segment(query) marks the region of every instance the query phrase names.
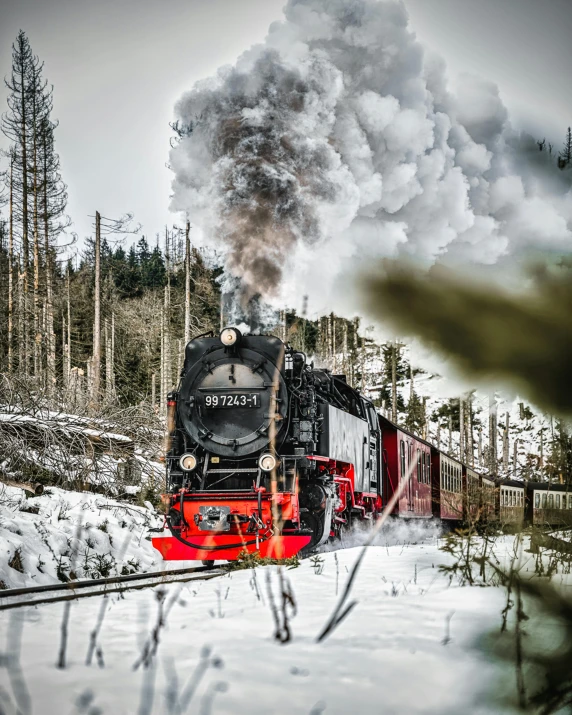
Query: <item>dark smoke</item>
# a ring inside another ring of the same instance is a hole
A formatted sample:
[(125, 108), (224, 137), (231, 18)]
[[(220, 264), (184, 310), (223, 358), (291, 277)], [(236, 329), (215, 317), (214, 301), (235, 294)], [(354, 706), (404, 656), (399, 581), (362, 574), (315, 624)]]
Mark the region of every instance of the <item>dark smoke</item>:
[(499, 379), (515, 387), (537, 405), (562, 415), (572, 416), (572, 264), (563, 262), (558, 266), (537, 268), (530, 277), (528, 290), (517, 295), (501, 291), (497, 286), (477, 284), (441, 267), (435, 267), (425, 274), (396, 262), (387, 262), (378, 276), (369, 275), (364, 284), (364, 291), (369, 312), (382, 321), (388, 321), (398, 326), (401, 333), (413, 333), (426, 343), (452, 358), (467, 377)]
[(211, 161), (217, 165), (217, 189), (220, 201), (216, 229), (218, 236), (229, 248), (227, 267), (232, 275), (241, 278), (243, 304), (257, 294), (272, 296), (280, 286), (284, 264), (291, 250), (299, 239), (310, 244), (321, 237), (320, 226), (313, 208), (317, 197), (333, 202), (336, 197), (335, 185), (326, 178), (330, 160), (328, 146), (305, 137), (298, 117), (304, 109), (308, 94), (317, 92), (325, 78), (318, 73), (306, 80), (297, 69), (284, 67), (276, 50), (266, 50), (255, 63), (250, 74), (232, 70), (225, 78), (225, 91), (206, 89), (197, 91), (193, 97), (193, 105), (200, 109), (200, 118), (191, 138), (192, 142), (201, 142), (207, 147)]

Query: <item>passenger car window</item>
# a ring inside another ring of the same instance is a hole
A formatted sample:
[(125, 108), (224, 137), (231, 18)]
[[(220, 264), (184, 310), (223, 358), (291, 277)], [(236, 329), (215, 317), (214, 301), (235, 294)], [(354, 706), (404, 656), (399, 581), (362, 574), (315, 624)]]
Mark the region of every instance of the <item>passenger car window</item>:
[(556, 504), (556, 508), (560, 509), (560, 494), (556, 494), (555, 497)]
[(545, 509), (547, 505), (547, 496), (546, 494), (542, 494), (542, 508)]
[(534, 507), (538, 509), (540, 506), (540, 495), (537, 491), (534, 496)]
[(552, 509), (554, 506), (554, 495), (552, 494), (551, 493), (548, 497), (548, 505), (549, 509)]

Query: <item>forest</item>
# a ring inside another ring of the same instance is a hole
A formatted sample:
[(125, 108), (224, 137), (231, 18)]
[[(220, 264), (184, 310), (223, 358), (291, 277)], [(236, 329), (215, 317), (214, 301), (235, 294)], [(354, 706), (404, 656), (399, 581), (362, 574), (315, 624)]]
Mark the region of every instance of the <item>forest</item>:
[[(45, 76), (43, 63), (34, 53), (25, 32), (21, 31), (13, 44), (11, 68), (5, 68), (8, 102), (0, 119), (4, 140), (0, 178), (0, 369), (3, 375), (0, 397), (4, 409), (49, 410), (95, 419), (112, 418), (133, 438), (142, 424), (160, 431), (167, 394), (176, 387), (187, 340), (208, 331), (218, 331), (225, 319), (222, 291), (223, 265), (215, 251), (194, 246), (191, 219), (178, 226), (168, 223), (153, 235), (145, 231), (130, 213), (115, 217), (102, 216), (94, 196), (93, 234), (80, 240), (73, 232), (73, 221), (67, 214), (67, 189), (57, 150), (58, 121), (53, 116), (53, 87)], [(445, 446), (490, 471), (524, 477), (540, 472), (547, 478), (571, 479), (572, 443), (567, 425), (552, 416), (535, 414), (521, 402), (516, 424), (513, 417), (497, 418), (496, 398), (486, 404), (472, 392), (455, 399), (435, 401), (417, 392), (418, 377), (427, 378), (409, 366), (407, 346), (395, 340), (378, 345), (358, 318), (348, 320), (331, 314), (313, 319), (286, 309), (274, 313), (273, 323), (264, 327), (334, 372), (345, 374), (351, 384), (369, 393), (381, 411), (410, 430)], [(572, 131), (567, 129), (563, 150), (557, 154), (544, 140), (537, 142), (538, 151), (559, 170), (572, 163)]]

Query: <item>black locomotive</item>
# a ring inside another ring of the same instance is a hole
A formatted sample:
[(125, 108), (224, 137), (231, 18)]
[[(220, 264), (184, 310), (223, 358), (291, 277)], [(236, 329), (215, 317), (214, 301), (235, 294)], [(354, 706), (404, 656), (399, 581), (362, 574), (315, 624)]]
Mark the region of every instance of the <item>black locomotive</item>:
[(373, 404), (347, 384), (345, 377), (308, 364), (305, 354), (290, 347), (274, 336), (241, 334), (236, 328), (225, 328), (218, 337), (211, 334), (194, 339), (186, 346), (184, 366), (178, 391), (169, 395), (169, 448), (167, 454), (167, 523), (172, 537), (154, 539), (154, 544), (168, 559), (235, 559), (243, 552), (259, 551), (262, 556), (286, 557), (324, 542), (354, 519), (372, 519), (381, 510), (380, 479), (380, 427)]

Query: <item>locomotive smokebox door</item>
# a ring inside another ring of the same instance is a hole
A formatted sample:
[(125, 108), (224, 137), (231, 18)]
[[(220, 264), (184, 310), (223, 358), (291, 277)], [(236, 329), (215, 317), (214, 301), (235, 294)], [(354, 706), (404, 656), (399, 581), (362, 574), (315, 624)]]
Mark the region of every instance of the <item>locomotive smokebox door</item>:
[[(281, 370), (281, 366), (266, 358), (259, 352), (242, 345), (230, 353), (225, 349), (214, 350), (195, 363), (183, 378), (178, 406), (180, 418), (188, 434), (207, 451), (223, 457), (240, 458), (260, 451), (268, 445), (273, 435), (277, 438), (285, 430), (288, 407), (288, 393)], [(248, 343), (248, 337), (241, 342)]]

